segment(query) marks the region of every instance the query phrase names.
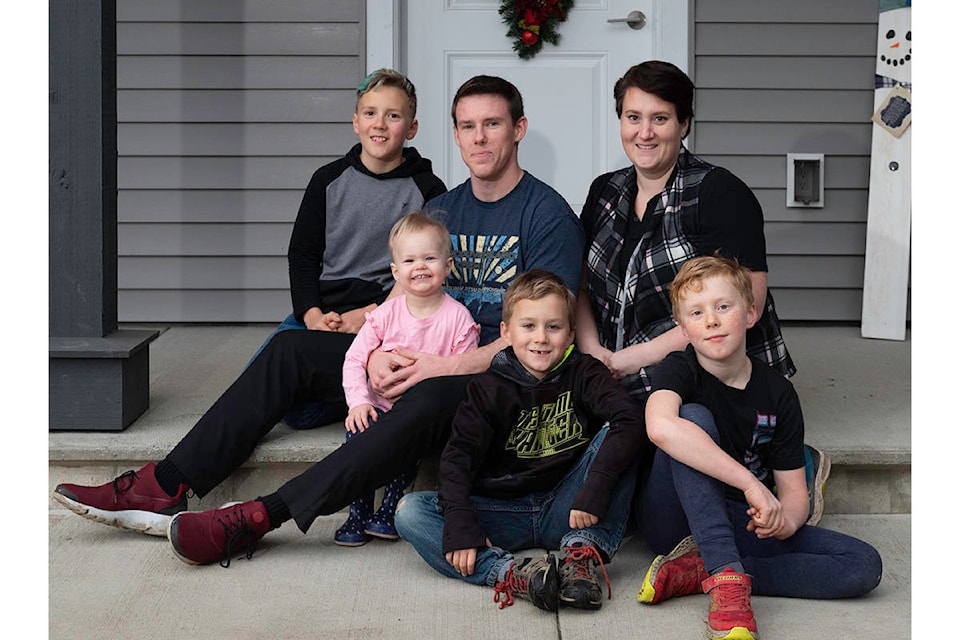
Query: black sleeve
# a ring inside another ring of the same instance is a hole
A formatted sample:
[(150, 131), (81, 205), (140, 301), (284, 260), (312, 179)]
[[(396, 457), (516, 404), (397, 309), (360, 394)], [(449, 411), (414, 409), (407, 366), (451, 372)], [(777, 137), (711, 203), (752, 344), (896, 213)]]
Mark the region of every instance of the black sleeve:
[(791, 470), (803, 467), (805, 463), (803, 446), (804, 436), (804, 425), (800, 401), (792, 384), (787, 381), (786, 389), (779, 395), (777, 411), (777, 425), (769, 451), (768, 467), (773, 470)]
[(588, 250), (592, 242), (597, 218), (597, 210), (600, 193), (603, 187), (609, 179), (610, 174), (609, 173), (596, 177), (590, 187), (579, 218), (584, 231), (585, 243), (585, 254)]
[(465, 398), (455, 414), (450, 437), (442, 453), (439, 466), (440, 486), (438, 497), (444, 516), (442, 548), (444, 553), (458, 550), (485, 546), (486, 537), (479, 524), (478, 518), (470, 499), (472, 485), (496, 431), (488, 409), (497, 407), (496, 399), (489, 396), (485, 389), (491, 381), (487, 374), (481, 374), (469, 383)]
[(606, 367), (593, 357), (583, 354), (586, 364), (578, 377), (578, 393), (581, 401), (598, 422), (609, 422), (610, 429), (602, 444), (582, 486), (574, 498), (572, 508), (584, 511), (601, 518), (606, 514), (613, 491), (620, 478), (638, 459), (642, 448), (650, 443), (645, 431), (644, 408), (642, 404), (631, 397), (623, 386), (613, 379)]
[(762, 208), (753, 193), (745, 183), (725, 169), (717, 167), (708, 174), (700, 185), (698, 218), (690, 223), (694, 226), (690, 230), (696, 239), (699, 255), (712, 255), (719, 249), (724, 257), (734, 257), (743, 265), (754, 271), (767, 272), (765, 236), (763, 231), (764, 223)]
[(323, 168), (314, 173), (304, 193), (291, 236), (287, 255), (293, 313), (298, 320), (302, 320), (303, 313), (312, 307), (322, 307), (319, 286), (319, 278), (323, 269), (323, 256), (325, 248), (326, 202), (326, 187), (330, 180), (325, 180)]

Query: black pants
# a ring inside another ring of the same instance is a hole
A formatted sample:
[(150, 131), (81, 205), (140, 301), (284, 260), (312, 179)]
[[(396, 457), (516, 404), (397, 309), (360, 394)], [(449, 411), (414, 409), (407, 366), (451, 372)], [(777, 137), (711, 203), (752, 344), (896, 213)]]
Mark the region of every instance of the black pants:
[[(166, 457), (185, 475), (193, 492), (202, 497), (224, 480), (248, 458), (256, 446), (293, 404), (306, 399), (343, 403), (342, 364), (353, 335), (314, 331), (288, 331), (279, 333)], [(281, 486), (278, 491), (301, 531), (306, 532), (317, 516), (337, 512), (358, 497), (372, 492), (418, 462), (424, 453), (441, 450), (447, 440), (454, 413), (464, 397), (470, 375), (427, 379), (409, 390), (378, 420), (376, 429), (365, 430), (300, 475)]]

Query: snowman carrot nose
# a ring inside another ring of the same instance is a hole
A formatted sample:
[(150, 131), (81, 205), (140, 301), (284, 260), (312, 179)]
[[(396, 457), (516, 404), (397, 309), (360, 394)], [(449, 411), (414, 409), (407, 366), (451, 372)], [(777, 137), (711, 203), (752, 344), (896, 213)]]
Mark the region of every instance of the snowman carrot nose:
[(901, 45), (899, 44), (901, 43), (897, 42), (893, 44), (892, 43), (891, 48), (897, 48)]

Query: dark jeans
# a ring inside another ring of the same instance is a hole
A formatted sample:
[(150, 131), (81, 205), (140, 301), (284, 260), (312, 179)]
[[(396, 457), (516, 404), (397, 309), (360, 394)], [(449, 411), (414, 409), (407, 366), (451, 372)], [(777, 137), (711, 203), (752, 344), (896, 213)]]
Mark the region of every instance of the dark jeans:
[[(806, 524), (786, 540), (760, 539), (746, 529), (749, 518), (746, 514), (748, 504), (725, 498), (722, 483), (671, 458), (658, 449), (645, 491), (644, 526), (647, 543), (656, 554), (667, 554), (683, 537), (693, 534), (708, 572), (740, 560), (753, 582), (753, 593), (759, 595), (830, 599), (863, 595), (879, 585), (882, 569), (881, 557), (872, 546), (851, 536)], [(692, 404), (681, 407), (680, 415), (697, 424), (718, 443), (719, 434), (712, 415), (704, 406)]]
[[(193, 492), (202, 497), (237, 469), (292, 405), (305, 399), (343, 403), (342, 368), (345, 353), (354, 335), (308, 331), (285, 331), (276, 335), (166, 458), (185, 475)], [(317, 516), (334, 513), (361, 496), (371, 493), (416, 463), (426, 452), (443, 449), (452, 419), (472, 376), (454, 376), (429, 379), (409, 390), (377, 423), (377, 427), (358, 434), (318, 463), (280, 487), (278, 491), (300, 529), (305, 533)]]

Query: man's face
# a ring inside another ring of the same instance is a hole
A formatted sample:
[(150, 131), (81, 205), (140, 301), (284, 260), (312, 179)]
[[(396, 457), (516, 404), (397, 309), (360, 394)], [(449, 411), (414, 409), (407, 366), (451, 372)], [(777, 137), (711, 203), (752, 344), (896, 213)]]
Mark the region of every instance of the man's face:
[(353, 119), (354, 132), (358, 135), (362, 149), (361, 160), (366, 168), (375, 173), (385, 173), (401, 165), (404, 141), (414, 138), (417, 130), (417, 122), (412, 116), (408, 97), (400, 88), (387, 86), (372, 90), (360, 97)]
[(454, 136), (464, 162), (470, 171), (472, 178), (486, 181), (495, 182), (501, 178), (510, 170), (518, 166), (517, 153), (517, 144), (525, 134), (527, 122), (524, 116), (514, 123), (511, 118), (507, 100), (497, 95), (481, 94), (462, 97), (457, 104)]

